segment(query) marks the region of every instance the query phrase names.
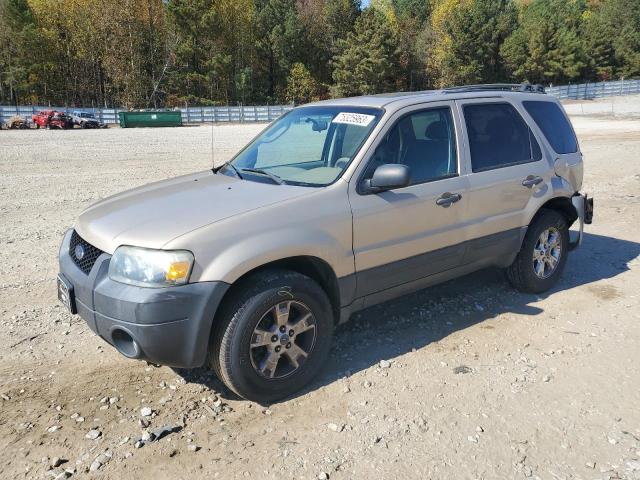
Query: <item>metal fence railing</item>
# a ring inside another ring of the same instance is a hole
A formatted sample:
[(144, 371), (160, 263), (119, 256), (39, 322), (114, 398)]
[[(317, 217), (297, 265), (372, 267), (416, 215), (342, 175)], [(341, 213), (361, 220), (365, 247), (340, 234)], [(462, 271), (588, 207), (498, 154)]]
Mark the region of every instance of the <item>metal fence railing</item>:
[[(294, 105), (270, 105), (268, 106), (227, 106), (205, 107), (192, 107), (180, 108), (182, 119), (184, 123), (263, 122), (270, 122), (292, 109)], [(555, 86), (546, 88), (546, 93), (555, 96), (561, 100), (566, 99), (590, 99), (635, 94), (640, 94), (640, 80), (622, 80)], [(44, 109), (54, 109), (70, 113), (75, 110), (79, 110), (93, 113), (100, 122), (108, 124), (119, 124), (118, 113), (124, 109), (76, 108), (31, 106), (0, 106), (0, 122), (5, 122), (14, 115), (18, 115), (30, 121), (33, 114)]]
[[(183, 123), (201, 123), (210, 122), (221, 123), (232, 122), (237, 123), (270, 122), (294, 108), (292, 105), (270, 105), (268, 106), (228, 106), (206, 107), (191, 107), (178, 109), (182, 115)], [(100, 122), (107, 124), (119, 124), (118, 113), (125, 110), (121, 109), (75, 108), (34, 106), (0, 106), (0, 122), (5, 122), (13, 116), (18, 115), (31, 122), (32, 115), (42, 110), (55, 110), (70, 113), (76, 110), (93, 113)]]
[(640, 94), (640, 80), (626, 80), (623, 79), (615, 81), (562, 85), (563, 86), (554, 86), (546, 88), (546, 93), (555, 96), (561, 100), (566, 99), (592, 99), (615, 96), (635, 94)]

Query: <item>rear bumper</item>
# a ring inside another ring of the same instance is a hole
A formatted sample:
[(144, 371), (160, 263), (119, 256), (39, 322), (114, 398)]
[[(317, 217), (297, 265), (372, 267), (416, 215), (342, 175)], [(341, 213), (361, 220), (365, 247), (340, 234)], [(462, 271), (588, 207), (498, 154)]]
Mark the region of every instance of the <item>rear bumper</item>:
[(203, 282), (164, 288), (148, 288), (126, 285), (109, 279), (108, 274), (110, 255), (102, 253), (87, 276), (78, 268), (69, 254), (70, 230), (65, 236), (59, 253), (60, 274), (72, 288), (77, 312), (93, 331), (127, 357), (180, 368), (192, 368), (204, 365), (206, 358), (213, 319), (220, 303), (229, 286), (223, 282)]
[(579, 225), (578, 237), (571, 242), (570, 248), (574, 249), (581, 245), (583, 234), (585, 224), (591, 224), (593, 216), (593, 198), (590, 198), (585, 194), (576, 193), (572, 198), (572, 203), (578, 215)]

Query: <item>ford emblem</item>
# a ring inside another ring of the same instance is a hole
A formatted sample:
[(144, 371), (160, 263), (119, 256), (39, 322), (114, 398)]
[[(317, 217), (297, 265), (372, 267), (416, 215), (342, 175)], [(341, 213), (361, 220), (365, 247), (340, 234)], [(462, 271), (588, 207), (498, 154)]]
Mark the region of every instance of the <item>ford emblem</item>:
[(83, 246), (79, 244), (75, 246), (74, 252), (75, 256), (78, 260), (82, 260), (85, 255), (85, 250)]

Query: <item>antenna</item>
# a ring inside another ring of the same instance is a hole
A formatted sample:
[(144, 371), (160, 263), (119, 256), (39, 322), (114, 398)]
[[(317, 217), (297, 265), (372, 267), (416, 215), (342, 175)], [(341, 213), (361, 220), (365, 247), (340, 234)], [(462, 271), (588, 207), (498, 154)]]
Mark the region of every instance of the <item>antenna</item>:
[(212, 169), (215, 169), (215, 147), (214, 142), (215, 144), (214, 127), (214, 121), (212, 121), (211, 126), (211, 153)]

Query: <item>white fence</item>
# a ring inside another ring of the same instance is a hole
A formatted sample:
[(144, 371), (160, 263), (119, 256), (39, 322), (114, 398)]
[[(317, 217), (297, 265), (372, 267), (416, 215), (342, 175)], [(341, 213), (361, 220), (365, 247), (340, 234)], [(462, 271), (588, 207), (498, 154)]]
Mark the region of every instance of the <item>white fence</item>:
[[(270, 122), (292, 109), (293, 105), (276, 105), (272, 106), (230, 106), (208, 107), (190, 107), (181, 109), (183, 123), (228, 122)], [(562, 99), (590, 99), (635, 94), (640, 94), (640, 80), (619, 80), (614, 81), (555, 86), (546, 88), (546, 93)], [(0, 122), (5, 122), (14, 115), (18, 115), (30, 121), (33, 114), (44, 109), (54, 109), (70, 113), (75, 110), (79, 110), (93, 113), (100, 122), (108, 124), (119, 124), (118, 114), (122, 109), (73, 108), (33, 106), (0, 106)]]
[(546, 88), (546, 93), (557, 97), (560, 99), (573, 99), (577, 100), (584, 99), (592, 99), (615, 96), (625, 95), (640, 94), (640, 80), (623, 80), (614, 81), (576, 84), (556, 86)]
[[(270, 122), (294, 108), (292, 105), (275, 105), (273, 106), (230, 106), (208, 107), (191, 107), (178, 109), (182, 115), (183, 123), (228, 122), (244, 123), (255, 122)], [(126, 110), (116, 109), (76, 108), (33, 106), (0, 106), (0, 122), (5, 122), (13, 116), (17, 115), (31, 121), (32, 115), (42, 110), (56, 110), (70, 113), (76, 110), (93, 113), (100, 122), (107, 124), (119, 124), (118, 112)]]

